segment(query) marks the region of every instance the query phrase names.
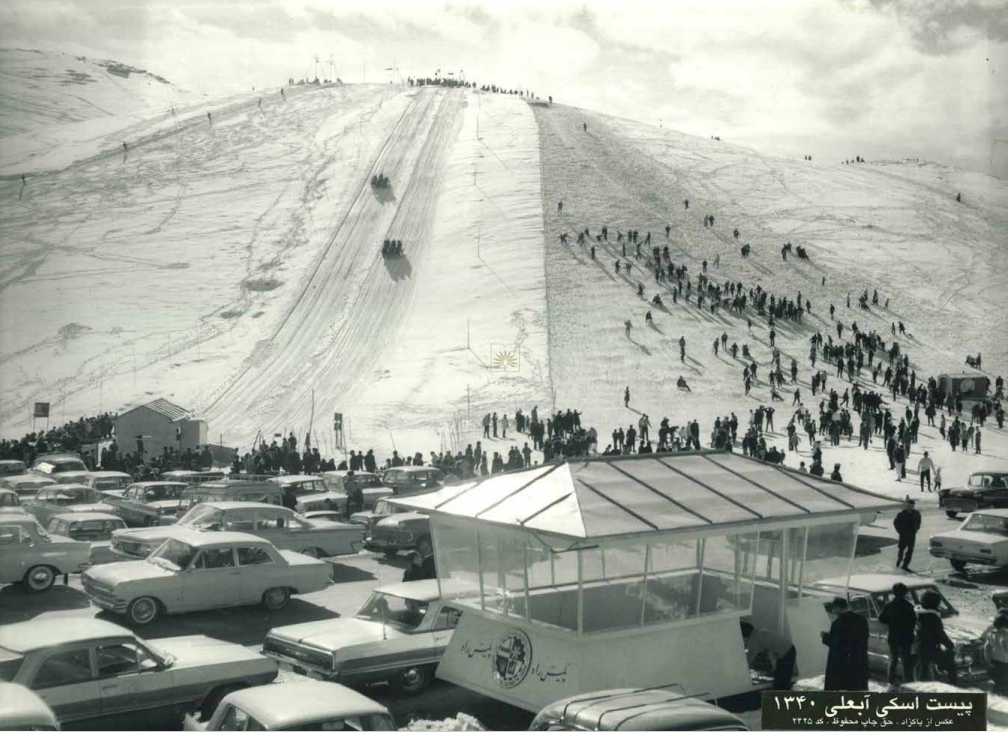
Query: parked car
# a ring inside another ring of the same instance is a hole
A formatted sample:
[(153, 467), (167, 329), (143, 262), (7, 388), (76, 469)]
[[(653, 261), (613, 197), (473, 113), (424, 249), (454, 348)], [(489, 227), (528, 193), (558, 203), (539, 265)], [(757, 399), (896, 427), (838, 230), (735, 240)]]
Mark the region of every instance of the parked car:
[(283, 626), (272, 629), (264, 641), (263, 652), (298, 674), (350, 685), (389, 680), (401, 693), (417, 694), (429, 685), (434, 671), (450, 641), (461, 614), (458, 610), (441, 604), (437, 580), (422, 580), (385, 586), (375, 590), (354, 617)]
[(236, 501), (277, 505), (282, 505), (283, 491), (280, 486), (272, 482), (255, 479), (246, 480), (244, 475), (241, 480), (213, 481), (190, 485), (183, 491), (178, 511), (179, 518), (198, 503)]
[(99, 729), (127, 721), (133, 729), (164, 728), (166, 718), (177, 722), (187, 712), (201, 708), (212, 711), (223, 697), (238, 688), (269, 683), (278, 675), (275, 662), (241, 646), (198, 635), (160, 639), (152, 642), (141, 639), (115, 623), (91, 618), (75, 618), (72, 623), (62, 619), (39, 619), (0, 626), (0, 674), (35, 691), (53, 711), (62, 725), (83, 723)]
[(89, 545), (89, 562), (92, 566), (120, 560), (111, 550), (111, 540), (114, 532), (126, 528), (122, 518), (107, 512), (80, 513), (58, 514), (52, 517), (46, 527), (46, 532), (52, 536), (63, 536)]
[(41, 488), (49, 486), (56, 485), (56, 481), (51, 478), (28, 472), (24, 474), (8, 476), (0, 480), (0, 486), (16, 492), (22, 500), (35, 495)]
[(154, 526), (174, 523), (177, 519), (183, 493), (188, 485), (180, 482), (146, 481), (131, 484), (120, 498), (107, 497), (106, 501), (128, 526)]
[(19, 475), (26, 473), (27, 468), (24, 462), (20, 460), (10, 459), (0, 460), (0, 477)]
[(284, 490), (292, 489), (297, 500), (297, 511), (302, 512), (313, 510), (327, 510), (340, 509), (346, 505), (347, 495), (333, 490), (322, 476), (314, 475), (288, 475), (273, 478), (271, 482), (279, 486)]
[(0, 488), (0, 513), (26, 513), (22, 507), (20, 498), (15, 492), (5, 488)]
[(969, 513), (980, 509), (993, 508), (1008, 508), (1008, 472), (993, 472), (987, 471), (970, 474), (966, 487), (956, 487), (944, 488), (939, 491), (939, 506), (945, 509), (947, 515), (953, 519), (960, 513)]
[(64, 537), (49, 535), (30, 514), (0, 513), (0, 584), (21, 582), (31, 592), (42, 592), (51, 588), (58, 574), (77, 573), (87, 568), (89, 561), (89, 549), (87, 545)]
[(241, 533), (191, 531), (183, 538), (170, 538), (144, 560), (102, 565), (87, 570), (82, 577), (82, 587), (94, 605), (125, 615), (135, 625), (147, 625), (164, 613), (178, 613), (262, 603), (268, 610), (279, 610), (287, 604), (292, 594), (306, 594), (323, 589), (331, 583), (332, 567), (328, 563), (288, 550), (278, 550), (265, 539)]
[(304, 679), (297, 682), (254, 687), (232, 692), (223, 698), (209, 720), (198, 720), (191, 714), (185, 717), (183, 730), (214, 730), (395, 730), (396, 726), (388, 709), (356, 691), (341, 685), (322, 681)]
[(399, 513), (406, 513), (408, 509), (392, 504), (384, 498), (378, 500), (372, 510), (367, 510), (353, 513), (349, 518), (350, 523), (358, 523), (365, 527), (365, 533), (369, 534), (371, 528), (381, 520), (389, 516)]
[(130, 474), (123, 472), (102, 470), (89, 473), (83, 483), (103, 493), (107, 496), (116, 497), (121, 497), (123, 493), (134, 481)]
[(729, 712), (701, 699), (665, 689), (615, 689), (590, 692), (558, 700), (540, 711), (529, 726), (529, 730), (749, 730), (741, 719)]
[[(359, 471), (338, 470), (336, 471), (328, 471), (322, 474), (327, 483), (335, 492), (348, 495), (348, 487), (353, 486), (362, 488), (363, 510), (370, 510), (380, 498), (393, 495), (393, 490), (383, 484), (381, 476), (371, 472)], [(348, 483), (348, 475), (351, 471), (350, 479)]]
[(225, 480), (227, 476), (222, 470), (203, 470), (199, 471), (189, 470), (172, 470), (163, 472), (158, 476), (159, 481), (168, 482), (180, 482), (192, 485), (197, 485), (203, 483)]
[(357, 525), (308, 519), (284, 507), (258, 503), (230, 502), (197, 504), (173, 525), (120, 531), (112, 539), (112, 549), (118, 556), (133, 559), (145, 558), (168, 538), (184, 538), (190, 531), (205, 532), (234, 531), (246, 533), (268, 539), (277, 549), (290, 549), (313, 557), (332, 556), (356, 553), (363, 544), (363, 528)]
[(444, 478), (444, 472), (437, 468), (426, 466), (402, 466), (390, 468), (383, 473), (382, 481), (385, 486), (391, 488), (396, 495), (403, 494), (411, 494), (435, 488), (443, 484)]
[(54, 478), (57, 474), (66, 472), (77, 471), (84, 473), (88, 472), (87, 466), (77, 454), (61, 452), (39, 454), (32, 463), (31, 472), (48, 477)]
[(892, 587), (897, 581), (907, 585), (910, 591), (909, 599), (916, 605), (920, 605), (920, 599), (925, 591), (935, 591), (941, 598), (939, 612), (946, 632), (955, 645), (954, 656), (960, 683), (970, 685), (987, 680), (988, 673), (981, 635), (990, 622), (985, 618), (961, 615), (951, 604), (929, 578), (912, 575), (865, 574), (850, 576), (848, 585), (846, 576), (815, 582), (810, 588), (813, 592), (820, 591), (827, 596), (845, 595), (845, 586), (851, 609), (869, 621), (869, 669), (877, 678), (886, 679), (889, 660), (887, 627), (879, 622), (878, 617), (882, 609), (892, 598)]
[(938, 534), (931, 538), (929, 548), (932, 556), (948, 559), (955, 571), (963, 571), (968, 563), (1002, 567), (1008, 566), (1008, 509), (990, 509), (971, 513), (955, 530)]
[[(0, 730), (59, 730), (60, 727), (55, 715), (49, 707), (34, 691), (23, 685), (0, 681)], [(0, 671), (2, 671), (2, 662), (0, 662)]]
[(105, 501), (107, 497), (94, 489), (83, 485), (75, 484), (66, 485), (59, 484), (39, 490), (36, 495), (22, 502), (24, 509), (35, 516), (43, 526), (48, 525), (49, 521), (54, 515), (62, 513), (83, 512), (89, 513), (107, 511), (111, 508)]
[(365, 537), (365, 547), (371, 550), (380, 551), (391, 557), (401, 550), (414, 549), (418, 551), (425, 557), (433, 554), (433, 544), (431, 536), (430, 519), (426, 514), (409, 511), (401, 511), (380, 519), (372, 525), (369, 532)]
[(64, 485), (74, 484), (75, 485), (85, 485), (90, 472), (73, 470), (64, 472), (54, 473), (50, 476), (59, 484)]

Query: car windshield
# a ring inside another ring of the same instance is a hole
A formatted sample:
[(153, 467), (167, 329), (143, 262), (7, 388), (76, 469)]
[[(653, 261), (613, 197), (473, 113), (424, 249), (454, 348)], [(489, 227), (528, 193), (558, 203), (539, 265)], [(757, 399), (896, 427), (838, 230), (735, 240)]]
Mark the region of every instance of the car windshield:
[(319, 480), (320, 481), (310, 481), (297, 483), (292, 486), (294, 493), (299, 496), (308, 494), (325, 492), (328, 490), (323, 481)]
[(390, 515), (394, 513), (394, 508), (389, 502), (384, 500), (381, 500), (376, 503), (374, 510), (376, 514), (381, 515)]
[(168, 539), (148, 557), (147, 561), (167, 569), (178, 571), (188, 566), (197, 552), (197, 548), (176, 539)]
[(89, 488), (71, 489), (65, 489), (58, 492), (56, 496), (56, 503), (60, 505), (75, 505), (100, 503), (104, 497), (98, 491)]
[(6, 463), (0, 463), (0, 475), (18, 475), (25, 472), (24, 464), (19, 462), (8, 462)]
[(1005, 488), (1008, 477), (1004, 474), (994, 474), (978, 473), (970, 476), (968, 483), (969, 487), (1000, 488)]
[(108, 520), (96, 519), (76, 522), (69, 525), (68, 533), (65, 522), (60, 522), (60, 530), (56, 532), (76, 540), (87, 541), (99, 541), (111, 539), (112, 533), (116, 530), (125, 528), (125, 524), (120, 520), (106, 519)]
[(92, 486), (99, 490), (115, 490), (124, 489), (130, 484), (131, 480), (127, 475), (122, 477), (100, 477), (92, 479)]
[(224, 514), (220, 509), (206, 503), (196, 505), (187, 512), (182, 518), (178, 520), (177, 525), (206, 530), (215, 530), (219, 529), (223, 522)]
[(1008, 517), (1003, 517), (994, 515), (973, 513), (960, 528), (964, 531), (971, 531), (998, 534), (997, 535), (1008, 537)]
[(146, 486), (143, 493), (144, 502), (148, 502), (166, 500), (171, 500), (180, 498), (185, 486), (181, 485), (154, 485), (150, 486)]
[(385, 623), (399, 628), (408, 632), (416, 629), (423, 620), (428, 608), (428, 602), (406, 599), (379, 592), (374, 592), (362, 608), (356, 614), (357, 618), (379, 623)]

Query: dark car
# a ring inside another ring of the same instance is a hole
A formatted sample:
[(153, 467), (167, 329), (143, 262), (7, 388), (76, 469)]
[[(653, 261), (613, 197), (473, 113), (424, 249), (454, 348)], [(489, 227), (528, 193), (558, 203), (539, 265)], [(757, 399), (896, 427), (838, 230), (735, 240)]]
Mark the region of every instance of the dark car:
[(84, 474), (88, 472), (87, 466), (78, 455), (70, 453), (45, 453), (36, 457), (31, 467), (31, 472), (43, 476), (55, 479), (56, 474), (73, 471), (78, 471)]
[(532, 721), (529, 730), (749, 730), (743, 721), (733, 714), (701, 699), (662, 689), (616, 689), (612, 690), (589, 692), (559, 700), (542, 709)]
[(960, 513), (969, 513), (979, 509), (994, 508), (1008, 508), (1008, 472), (986, 471), (971, 474), (966, 487), (943, 489), (939, 491), (939, 506), (943, 508), (949, 517), (954, 518)]

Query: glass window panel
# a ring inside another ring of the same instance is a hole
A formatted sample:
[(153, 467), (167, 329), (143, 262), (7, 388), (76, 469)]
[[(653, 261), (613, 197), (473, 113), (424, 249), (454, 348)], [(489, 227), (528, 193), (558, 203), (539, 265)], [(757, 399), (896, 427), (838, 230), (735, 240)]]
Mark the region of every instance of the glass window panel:
[(703, 559), (703, 576), (699, 601), (699, 614), (712, 614), (721, 612), (748, 611), (751, 605), (753, 589), (752, 570), (761, 563), (752, 561), (751, 550), (755, 547), (757, 534), (752, 534), (708, 537), (704, 542)]
[[(479, 606), (479, 571), (476, 530), (472, 528), (448, 522), (438, 521), (435, 530), (437, 536), (438, 550), (435, 556), (443, 597), (447, 600), (464, 600), (477, 607)], [(378, 505), (388, 509), (392, 507), (387, 502), (381, 501)]]
[(577, 568), (576, 551), (558, 552), (534, 540), (526, 548), (529, 577), (530, 619), (570, 630), (577, 630)]
[(844, 584), (846, 584), (850, 561), (856, 537), (856, 525), (852, 523), (810, 526), (808, 530), (807, 547), (803, 578), (803, 582), (806, 587), (817, 581), (836, 578)]
[(480, 549), (479, 561), (482, 578), (483, 604), (484, 609), (490, 611), (503, 612), (504, 575), (501, 569), (499, 548), (498, 544), (499, 538), (497, 532), (485, 527), (478, 530)]
[(93, 678), (90, 660), (90, 649), (84, 648), (64, 652), (51, 655), (41, 664), (30, 685), (31, 689), (43, 689), (80, 683), (89, 681)]
[(619, 545), (583, 551), (581, 555), (584, 567), (583, 631), (590, 632), (640, 626), (644, 589), (644, 574), (646, 555), (646, 545)]
[(521, 534), (513, 534), (509, 532), (499, 532), (498, 544), (500, 568), (504, 575), (507, 593), (509, 615), (526, 616), (525, 601), (525, 576), (524, 557), (525, 537)]

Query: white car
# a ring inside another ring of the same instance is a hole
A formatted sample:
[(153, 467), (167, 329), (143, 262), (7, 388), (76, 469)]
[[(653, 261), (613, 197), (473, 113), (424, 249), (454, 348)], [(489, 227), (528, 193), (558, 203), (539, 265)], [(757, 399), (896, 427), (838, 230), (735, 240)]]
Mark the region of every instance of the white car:
[(193, 731), (216, 730), (396, 730), (395, 724), (388, 709), (356, 691), (335, 683), (305, 679), (299, 681), (248, 688), (233, 692), (223, 698), (209, 720), (199, 720), (192, 714), (186, 716), (183, 729)]
[(1008, 509), (988, 509), (971, 513), (956, 530), (938, 534), (931, 538), (929, 548), (932, 556), (948, 559), (956, 571), (963, 571), (967, 564), (978, 564), (994, 567), (1008, 567)]
[(114, 554), (111, 548), (111, 540), (114, 532), (125, 529), (125, 524), (121, 518), (113, 514), (105, 512), (76, 512), (72, 513), (58, 514), (51, 517), (46, 528), (50, 536), (60, 536), (89, 544), (89, 564), (95, 565), (119, 561), (119, 557)]
[(144, 560), (119, 562), (90, 568), (82, 576), (82, 586), (91, 601), (97, 606), (127, 616), (132, 623), (142, 626), (153, 622), (163, 613), (182, 613), (222, 607), (261, 604), (270, 610), (279, 610), (287, 604), (292, 594), (305, 594), (322, 590), (331, 583), (332, 565), (289, 550), (278, 550), (265, 539), (241, 533), (192, 531), (183, 538), (170, 538)]
[(281, 506), (243, 501), (228, 501), (217, 503), (200, 503), (194, 506), (173, 525), (131, 529), (116, 533), (112, 540), (113, 551), (122, 558), (141, 559), (147, 556), (169, 538), (184, 538), (191, 532), (213, 532), (228, 531), (246, 533), (268, 539), (277, 549), (290, 549), (313, 557), (334, 556), (356, 553), (363, 545), (364, 529), (358, 525), (322, 520), (313, 520)]
[(296, 498), (296, 505), (297, 511), (302, 513), (314, 510), (342, 510), (347, 500), (347, 494), (332, 490), (324, 478), (318, 475), (286, 475), (273, 478), (269, 481), (280, 486), (285, 490), (292, 490)]
[(23, 685), (0, 681), (0, 730), (59, 730), (60, 726), (53, 711), (34, 691)]
[(0, 513), (0, 584), (20, 582), (31, 592), (42, 592), (50, 589), (54, 583), (57, 575), (81, 572), (89, 566), (89, 548), (87, 544), (60, 536), (51, 536), (40, 526), (35, 518), (28, 514)]

